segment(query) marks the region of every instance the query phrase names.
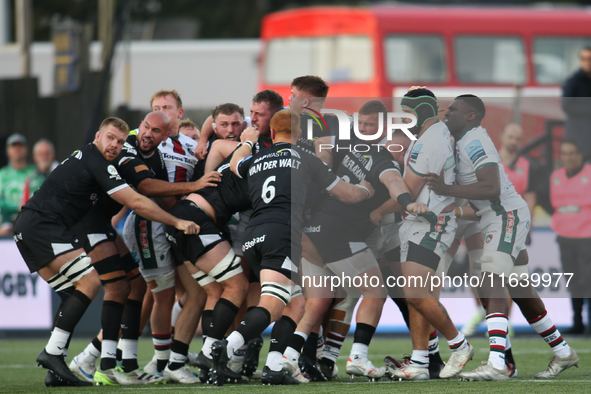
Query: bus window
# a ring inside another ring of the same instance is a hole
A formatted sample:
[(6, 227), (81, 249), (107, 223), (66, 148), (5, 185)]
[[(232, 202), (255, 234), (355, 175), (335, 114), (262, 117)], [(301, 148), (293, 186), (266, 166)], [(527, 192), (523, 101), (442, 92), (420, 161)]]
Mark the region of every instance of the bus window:
[(456, 75), (459, 82), (470, 83), (509, 84), (525, 84), (525, 57), (523, 41), (519, 38), (513, 37), (469, 36), (458, 36), (455, 40), (455, 59)]
[(436, 36), (428, 36), (390, 35), (385, 38), (384, 46), (387, 77), (392, 82), (445, 82), (447, 79), (447, 73), (445, 59), (445, 50), (443, 38)]
[(568, 76), (579, 67), (579, 53), (581, 49), (586, 46), (591, 46), (591, 38), (575, 37), (541, 37), (534, 39), (534, 46), (533, 44), (536, 83), (545, 84), (562, 84)]
[(342, 35), (333, 37), (297, 38), (287, 38), (273, 39), (269, 41), (267, 56), (266, 82), (270, 84), (289, 84), (295, 76), (306, 75), (317, 75), (329, 82), (367, 82), (373, 77), (374, 63), (372, 42), (368, 36), (360, 36)]

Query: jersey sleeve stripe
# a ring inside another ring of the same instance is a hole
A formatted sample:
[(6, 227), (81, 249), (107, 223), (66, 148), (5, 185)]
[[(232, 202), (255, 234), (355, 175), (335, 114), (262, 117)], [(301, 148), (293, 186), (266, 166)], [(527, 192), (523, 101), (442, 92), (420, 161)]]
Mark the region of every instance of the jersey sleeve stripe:
[(487, 162), (488, 163), (484, 163), (475, 168), (475, 171), (477, 171), (481, 168), (487, 166), (497, 166), (498, 168), (498, 164), (497, 163)]
[(338, 183), (341, 179), (341, 178), (337, 176), (334, 182), (327, 187), (326, 188), (327, 191), (329, 191), (333, 189)]
[(398, 169), (394, 168), (389, 168), (384, 170), (379, 174), (378, 179), (382, 177), (381, 176), (385, 173), (390, 171), (394, 171), (400, 173), (400, 171)]
[(123, 184), (108, 191), (107, 192), (108, 195), (110, 195), (127, 187), (129, 187), (130, 186), (126, 183)]

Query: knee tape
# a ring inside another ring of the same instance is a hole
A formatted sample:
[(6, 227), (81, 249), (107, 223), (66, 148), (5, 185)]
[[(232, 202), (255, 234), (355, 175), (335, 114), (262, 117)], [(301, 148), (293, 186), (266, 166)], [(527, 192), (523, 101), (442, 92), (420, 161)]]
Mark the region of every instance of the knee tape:
[(486, 250), (483, 254), (481, 258), (481, 268), (482, 272), (494, 273), (500, 276), (509, 277), (512, 271), (514, 264), (511, 255), (502, 252), (496, 251), (492, 251)]
[(292, 285), (284, 285), (273, 282), (263, 282), (261, 285), (261, 296), (272, 296), (277, 298), (283, 302), (286, 306), (291, 300), (292, 296)]
[(94, 269), (91, 265), (91, 258), (86, 255), (86, 253), (83, 253), (77, 257), (73, 260), (65, 264), (60, 268), (59, 273), (65, 277), (71, 282), (74, 283), (81, 279), (81, 278), (94, 270)]
[(294, 285), (292, 289), (291, 297), (292, 299), (301, 296), (303, 296), (303, 292), (301, 286), (299, 285)]
[(203, 271), (199, 270), (199, 271), (193, 274), (192, 275), (192, 276), (198, 283), (201, 287), (203, 287), (213, 282), (216, 282), (214, 278)]
[(334, 306), (330, 314), (330, 321), (341, 322), (345, 324), (350, 325), (353, 317), (353, 312), (358, 300), (357, 298), (347, 296), (341, 301)]
[(70, 287), (73, 287), (73, 284), (64, 276), (59, 273), (50, 278), (47, 283), (53, 288), (55, 292), (59, 292), (64, 290)]
[(209, 272), (209, 276), (213, 277), (219, 283), (224, 281), (244, 271), (240, 263), (241, 261), (240, 257), (236, 256), (234, 251), (230, 249), (227, 255)]
[(527, 264), (525, 265), (514, 265), (512, 270), (511, 273), (511, 274), (515, 274), (519, 279), (524, 278), (520, 275), (524, 274), (527, 276), (529, 276), (528, 266)]
[(480, 277), (481, 275), (481, 262), (483, 253), (483, 249), (475, 249), (477, 250), (472, 250), (468, 252), (469, 261), (470, 269), (470, 275), (472, 276), (476, 276)]

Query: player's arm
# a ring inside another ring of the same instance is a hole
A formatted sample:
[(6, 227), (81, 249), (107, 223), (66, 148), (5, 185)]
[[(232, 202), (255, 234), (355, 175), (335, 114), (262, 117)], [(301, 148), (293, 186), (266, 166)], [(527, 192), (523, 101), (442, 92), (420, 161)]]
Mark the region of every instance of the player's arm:
[(314, 142), (315, 146), (316, 156), (330, 167), (332, 168), (333, 160), (332, 137), (327, 137), (323, 137), (319, 138)]
[(473, 221), (480, 221), (481, 217), (476, 215), (474, 209), (470, 206), (462, 206), (458, 207), (455, 207), (454, 213), (455, 213), (456, 218), (461, 219)]
[(209, 140), (214, 133), (213, 122), (213, 117), (210, 115), (205, 121), (201, 129), (201, 132), (197, 147), (195, 151), (195, 156), (200, 160), (205, 160), (207, 153), (207, 144)]
[(392, 201), (396, 202), (390, 206), (396, 206), (396, 211), (405, 210), (416, 215), (428, 212), (428, 208), (426, 204), (412, 202), (417, 196), (412, 197), (411, 192), (405, 181), (398, 170), (391, 170), (389, 171), (384, 171), (380, 176), (380, 181), (387, 187)]
[(469, 185), (446, 185), (442, 176), (432, 173), (427, 173), (426, 179), (429, 189), (433, 190), (436, 194), (475, 200), (492, 200), (500, 197), (500, 178), (498, 165), (492, 163), (488, 165), (481, 166), (476, 172), (477, 182)]
[(205, 174), (216, 169), (236, 148), (240, 144), (236, 141), (222, 140), (217, 140), (213, 142), (208, 155), (205, 166)]
[(184, 231), (185, 234), (197, 234), (199, 231), (199, 226), (193, 222), (179, 219), (163, 210), (155, 203), (148, 198), (136, 192), (130, 187), (124, 187), (110, 194), (111, 198), (133, 210), (142, 217), (148, 220), (154, 221), (173, 226), (179, 230)]
[(375, 190), (368, 181), (363, 181), (356, 185), (350, 184), (337, 177), (334, 185), (329, 186), (326, 190), (342, 202), (348, 204), (354, 204), (373, 197)]
[(206, 187), (217, 187), (217, 182), (221, 182), (221, 174), (217, 172), (213, 171), (206, 174), (198, 180), (193, 182), (170, 182), (158, 179), (150, 178), (146, 178), (139, 183), (136, 188), (142, 194), (148, 197), (167, 197), (190, 193)]
[(258, 130), (252, 127), (248, 127), (241, 135), (241, 140), (242, 144), (239, 148), (235, 150), (231, 160), (231, 170), (238, 176), (242, 178), (244, 174), (240, 170), (238, 166), (243, 160), (251, 155), (253, 146), (258, 140), (259, 134)]

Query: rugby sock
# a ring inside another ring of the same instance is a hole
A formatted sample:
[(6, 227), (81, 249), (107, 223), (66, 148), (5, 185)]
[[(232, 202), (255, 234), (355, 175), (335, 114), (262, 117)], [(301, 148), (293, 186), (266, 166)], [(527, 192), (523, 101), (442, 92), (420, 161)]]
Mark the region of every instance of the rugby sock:
[(96, 336), (87, 346), (84, 350), (79, 357), (80, 362), (85, 363), (90, 363), (95, 364), (97, 359), (100, 357), (101, 353), (102, 345), (99, 339)]
[(189, 344), (186, 344), (177, 340), (173, 340), (169, 359), (169, 363), (168, 368), (171, 370), (177, 370), (183, 367), (185, 363), (188, 353), (189, 348)]
[(411, 365), (417, 367), (424, 368), (428, 368), (430, 360), (429, 359), (429, 351), (427, 350), (413, 350), (411, 357), (410, 364)]
[(289, 345), (284, 352), (284, 356), (290, 360), (294, 362), (298, 362), (300, 357), (301, 351), (308, 337), (305, 333), (299, 331), (295, 331), (290, 340)]
[(125, 372), (131, 372), (139, 367), (137, 360), (138, 339), (139, 337), (141, 312), (143, 303), (140, 301), (128, 299), (126, 303), (121, 321), (121, 333), (122, 338), (121, 342), (122, 348), (122, 366)]
[(56, 315), (55, 323), (55, 327), (45, 348), (47, 352), (52, 355), (62, 355), (63, 351), (66, 347), (69, 338), (75, 327), (92, 301), (82, 292), (75, 290), (72, 294), (60, 307)]
[(467, 353), (469, 348), (469, 344), (462, 333), (458, 331), (458, 335), (454, 338), (452, 340), (448, 340), (448, 344), (450, 348), (451, 351), (459, 351), (461, 355), (462, 354)]
[(392, 298), (392, 299), (398, 307), (402, 315), (406, 325), (409, 330), (410, 330), (409, 321), (409, 313), (408, 306), (405, 299), (403, 298)]
[(340, 351), (344, 341), (345, 336), (335, 332), (329, 331), (326, 338), (324, 351), (323, 358), (336, 362), (340, 354)]
[(310, 360), (314, 360), (316, 357), (316, 347), (318, 340), (318, 333), (312, 332), (311, 332), (305, 342), (302, 352), (302, 354), (309, 358)]
[(211, 329), (213, 320), (213, 310), (205, 310), (202, 312), (201, 321), (203, 336), (203, 340), (205, 344), (206, 339), (210, 334)]
[(362, 323), (358, 323), (355, 331), (354, 338), (354, 342), (351, 350), (350, 357), (353, 361), (362, 362), (367, 360), (368, 354), (368, 347), (371, 340), (375, 332), (376, 328), (368, 324)]
[(62, 355), (67, 343), (70, 336), (70, 332), (65, 331), (57, 327), (56, 326), (53, 330), (49, 340), (45, 348), (46, 352), (52, 355)]
[(208, 333), (203, 345), (202, 350), (203, 354), (211, 359), (211, 347), (214, 342), (222, 339), (234, 320), (240, 308), (236, 306), (233, 303), (226, 299), (220, 297), (214, 308), (212, 315), (210, 327), (207, 329)]
[(510, 364), (516, 365), (515, 361), (513, 357), (511, 348), (510, 335), (506, 335), (505, 354), (505, 364), (512, 363)]
[(547, 314), (546, 310), (542, 315), (527, 321), (530, 325), (544, 340), (551, 347), (553, 351), (558, 357), (563, 358), (568, 357), (571, 352), (570, 347), (562, 337), (559, 331), (552, 322), (551, 318)]
[(227, 339), (228, 341), (228, 357), (231, 357), (233, 351), (237, 349), (246, 343), (260, 335), (269, 325), (271, 322), (271, 316), (268, 310), (262, 307), (256, 307), (247, 312), (239, 326)]
[(174, 335), (174, 329), (179, 316), (182, 310), (183, 306), (180, 299), (176, 302), (175, 302), (172, 310), (171, 319), (171, 330)]
[(111, 369), (116, 367), (117, 343), (119, 336), (121, 320), (124, 307), (122, 303), (107, 300), (103, 302), (101, 319), (101, 323), (103, 331), (103, 341), (102, 346), (100, 367), (103, 370)]
[(505, 349), (508, 321), (508, 316), (502, 313), (491, 313), (486, 316), (486, 320), (489, 338), (490, 351), (488, 360), (494, 368), (502, 370), (505, 365)]
[(245, 352), (247, 348), (248, 344), (244, 343), (240, 348), (236, 349), (234, 353), (232, 354), (231, 359), (232, 362), (238, 364), (238, 363), (242, 364), (244, 362)]
[(282, 360), (283, 354), (286, 349), (288, 344), (293, 336), (297, 325), (289, 316), (282, 316), (275, 324), (272, 331), (269, 352), (267, 357), (266, 364), (272, 371), (280, 371), (282, 368)]
[(157, 371), (162, 372), (166, 366), (170, 357), (171, 345), (171, 334), (160, 334), (152, 333), (154, 347), (157, 360)]
[(435, 330), (429, 334), (428, 350), (430, 355), (434, 354), (439, 352), (439, 343), (437, 334), (437, 330)]
[(316, 358), (318, 359), (322, 358), (324, 351), (325, 340), (324, 337), (322, 324), (319, 329), (319, 333), (317, 342), (316, 351)]

